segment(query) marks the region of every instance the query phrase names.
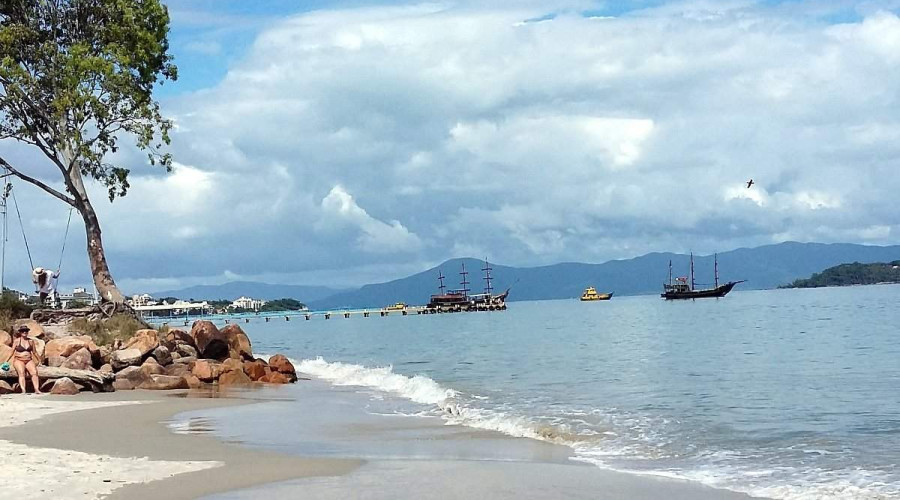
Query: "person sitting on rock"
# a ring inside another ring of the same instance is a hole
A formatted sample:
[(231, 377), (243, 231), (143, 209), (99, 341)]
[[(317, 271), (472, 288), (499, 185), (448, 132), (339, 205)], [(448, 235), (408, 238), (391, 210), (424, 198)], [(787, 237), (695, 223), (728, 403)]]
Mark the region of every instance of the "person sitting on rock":
[(38, 358), (36, 343), (28, 337), (30, 330), (28, 326), (22, 325), (17, 330), (16, 337), (12, 343), (12, 351), (13, 365), (18, 375), (19, 385), (23, 394), (26, 393), (26, 373), (30, 374), (32, 383), (36, 394), (41, 394), (37, 368), (35, 360)]
[(41, 306), (46, 305), (46, 299), (54, 292), (55, 284), (54, 280), (58, 279), (59, 275), (59, 271), (54, 272), (40, 267), (38, 267), (33, 270), (32, 279), (37, 289)]

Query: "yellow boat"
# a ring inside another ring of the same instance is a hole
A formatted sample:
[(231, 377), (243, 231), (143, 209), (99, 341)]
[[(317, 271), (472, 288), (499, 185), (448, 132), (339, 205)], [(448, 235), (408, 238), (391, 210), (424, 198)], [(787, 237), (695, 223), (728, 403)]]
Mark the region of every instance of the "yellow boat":
[(397, 303), (385, 307), (385, 310), (390, 311), (400, 311), (404, 310), (408, 307), (405, 303), (401, 302), (397, 302)]
[(587, 287), (579, 300), (584, 301), (593, 301), (610, 300), (614, 294), (614, 292), (606, 293), (598, 293), (594, 287)]

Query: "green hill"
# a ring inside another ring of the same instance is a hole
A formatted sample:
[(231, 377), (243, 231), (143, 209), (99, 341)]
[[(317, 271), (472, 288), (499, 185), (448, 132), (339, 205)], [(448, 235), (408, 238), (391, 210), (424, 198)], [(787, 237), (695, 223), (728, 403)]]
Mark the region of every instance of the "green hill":
[(799, 279), (788, 285), (784, 285), (780, 288), (811, 288), (837, 286), (864, 285), (883, 283), (900, 283), (900, 260), (887, 263), (875, 263), (865, 264), (857, 262), (839, 265), (826, 269), (820, 273), (814, 273), (809, 279)]

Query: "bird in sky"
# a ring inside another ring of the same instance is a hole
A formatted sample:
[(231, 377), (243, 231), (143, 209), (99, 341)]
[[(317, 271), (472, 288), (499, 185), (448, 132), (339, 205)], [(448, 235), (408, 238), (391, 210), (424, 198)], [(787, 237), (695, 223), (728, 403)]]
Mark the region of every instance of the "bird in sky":
[(752, 178), (747, 182), (747, 186), (745, 186), (749, 189), (754, 183), (753, 179)]

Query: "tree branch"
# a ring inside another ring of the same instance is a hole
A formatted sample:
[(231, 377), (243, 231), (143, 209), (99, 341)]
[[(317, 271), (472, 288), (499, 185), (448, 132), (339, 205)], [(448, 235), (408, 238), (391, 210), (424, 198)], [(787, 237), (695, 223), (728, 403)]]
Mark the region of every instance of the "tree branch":
[(53, 196), (66, 203), (74, 208), (77, 208), (74, 199), (58, 191), (39, 180), (24, 174), (18, 171), (9, 164), (4, 158), (0, 157), (0, 165), (9, 171), (13, 175), (23, 180), (40, 188)]

